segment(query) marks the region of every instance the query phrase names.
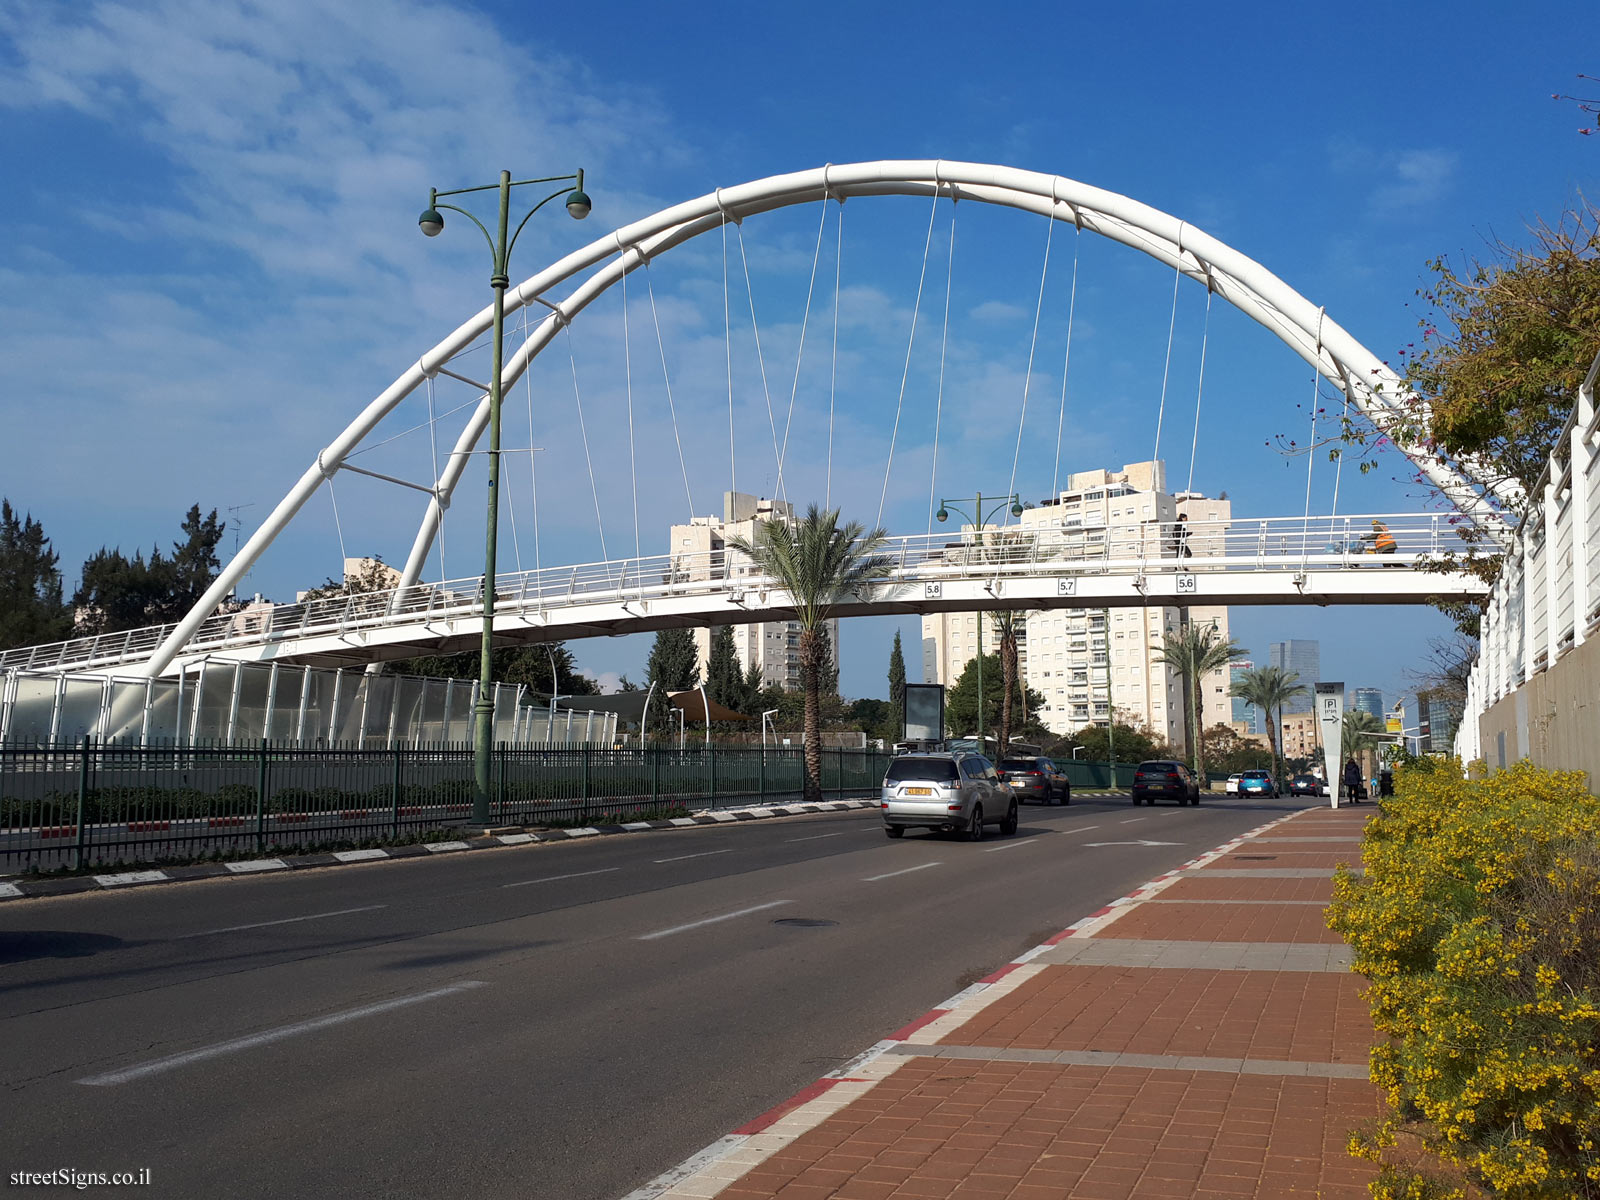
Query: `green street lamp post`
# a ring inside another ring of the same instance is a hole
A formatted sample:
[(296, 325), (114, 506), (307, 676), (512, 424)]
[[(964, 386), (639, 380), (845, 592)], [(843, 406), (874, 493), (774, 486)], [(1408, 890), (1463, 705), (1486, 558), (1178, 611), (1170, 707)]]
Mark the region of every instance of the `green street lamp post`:
[[(487, 519), (483, 592), (483, 617), (478, 695), (474, 708), (474, 790), (472, 820), (485, 825), (490, 818), (493, 716), (494, 712), (492, 650), (497, 565), (498, 495), (504, 343), (504, 300), (509, 281), (508, 268), (510, 253), (531, 216), (551, 200), (565, 194), (567, 211), (575, 219), (585, 219), (591, 210), (591, 201), (583, 190), (583, 171), (571, 175), (512, 181), (509, 171), (501, 171), (499, 184), (442, 191), (431, 188), (429, 206), (418, 218), (422, 233), (431, 238), (443, 231), (442, 208), (465, 216), (484, 233), (494, 259), (490, 283), (494, 293), (489, 425)], [(441, 197), (463, 195), (497, 189), (499, 202), (497, 231), (494, 235), (476, 216), (464, 208), (439, 202)], [(570, 191), (565, 185), (541, 200), (526, 213), (508, 240), (510, 192), (513, 187), (553, 183), (572, 184)]]
[[(957, 501), (942, 499), (935, 518), (942, 523), (948, 520), (951, 508), (969, 520), (980, 538), (988, 519), (1008, 508), (1012, 516), (1020, 517), (1024, 510), (1016, 492), (998, 499), (989, 498), (992, 507), (985, 513), (985, 499), (980, 492), (973, 498), (962, 498)], [(983, 628), (985, 614), (980, 610), (977, 615), (977, 721), (980, 752), (986, 753), (985, 699), (983, 687)], [(962, 503), (972, 505), (971, 513), (961, 507)]]

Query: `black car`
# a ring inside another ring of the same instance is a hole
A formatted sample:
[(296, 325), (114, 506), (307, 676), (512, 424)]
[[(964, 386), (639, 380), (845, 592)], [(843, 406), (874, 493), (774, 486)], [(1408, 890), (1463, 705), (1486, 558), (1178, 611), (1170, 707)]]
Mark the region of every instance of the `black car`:
[(1301, 773), (1292, 777), (1289, 784), (1289, 795), (1294, 796), (1325, 796), (1327, 792), (1326, 785), (1322, 779), (1310, 773)]
[(1195, 777), (1183, 763), (1173, 760), (1151, 760), (1139, 764), (1135, 771), (1131, 792), (1132, 803), (1153, 805), (1158, 798), (1172, 798), (1179, 804), (1199, 805), (1200, 785)]
[(997, 765), (1001, 777), (1019, 801), (1037, 800), (1046, 804), (1058, 801), (1064, 805), (1071, 802), (1071, 784), (1061, 770), (1050, 758), (1039, 756), (1004, 757)]

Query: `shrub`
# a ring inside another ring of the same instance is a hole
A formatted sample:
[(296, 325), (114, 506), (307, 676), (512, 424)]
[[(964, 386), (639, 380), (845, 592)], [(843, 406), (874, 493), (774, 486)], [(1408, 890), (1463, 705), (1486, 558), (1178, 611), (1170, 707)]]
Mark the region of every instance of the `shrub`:
[[(1376, 1158), (1399, 1132), (1414, 1133), (1472, 1184), (1514, 1200), (1600, 1200), (1600, 800), (1587, 792), (1582, 773), (1553, 773), (1522, 763), (1482, 781), (1467, 782), (1456, 764), (1417, 762), (1399, 772), (1385, 819), (1369, 823), (1363, 847), (1365, 879), (1340, 871), (1328, 923), (1352, 944), (1355, 969), (1371, 981), (1368, 998), (1376, 1028), (1390, 1040), (1372, 1051), (1371, 1076), (1386, 1092), (1393, 1114), (1361, 1152)], [(1382, 1196), (1422, 1195), (1419, 1174), (1389, 1167), (1374, 1194)]]

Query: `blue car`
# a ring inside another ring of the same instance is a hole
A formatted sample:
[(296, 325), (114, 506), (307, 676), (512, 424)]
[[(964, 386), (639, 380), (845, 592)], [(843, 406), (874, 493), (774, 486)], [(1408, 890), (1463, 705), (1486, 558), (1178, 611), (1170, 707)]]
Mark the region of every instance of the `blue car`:
[(1263, 770), (1251, 770), (1243, 773), (1238, 786), (1238, 794), (1242, 796), (1251, 796), (1271, 798), (1277, 798), (1278, 792), (1275, 782), (1270, 772)]

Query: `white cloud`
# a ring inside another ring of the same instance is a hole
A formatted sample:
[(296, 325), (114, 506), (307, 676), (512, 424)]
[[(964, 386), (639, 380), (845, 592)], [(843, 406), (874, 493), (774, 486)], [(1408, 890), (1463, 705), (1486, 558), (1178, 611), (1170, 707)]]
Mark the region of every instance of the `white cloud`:
[(985, 322), (1009, 322), (1018, 320), (1028, 315), (1028, 310), (1019, 305), (999, 300), (990, 300), (973, 307), (969, 314), (969, 319)]

